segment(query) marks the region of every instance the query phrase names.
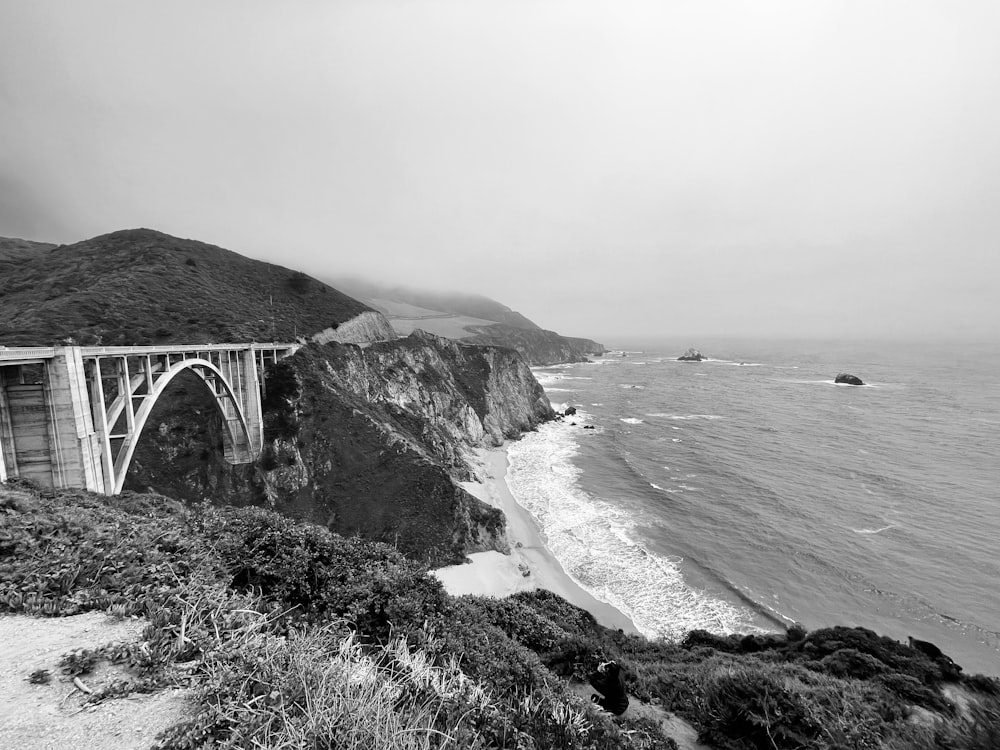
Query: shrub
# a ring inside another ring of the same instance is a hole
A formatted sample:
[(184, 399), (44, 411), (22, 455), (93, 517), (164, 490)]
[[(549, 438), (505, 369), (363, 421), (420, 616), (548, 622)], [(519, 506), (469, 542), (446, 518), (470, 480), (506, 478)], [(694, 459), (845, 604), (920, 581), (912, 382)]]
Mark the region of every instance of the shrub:
[(707, 740), (723, 748), (787, 748), (816, 747), (816, 740), (821, 736), (821, 729), (812, 718), (799, 696), (787, 690), (774, 675), (758, 667), (746, 666), (721, 666), (707, 672), (701, 687), (705, 712), (704, 735)]

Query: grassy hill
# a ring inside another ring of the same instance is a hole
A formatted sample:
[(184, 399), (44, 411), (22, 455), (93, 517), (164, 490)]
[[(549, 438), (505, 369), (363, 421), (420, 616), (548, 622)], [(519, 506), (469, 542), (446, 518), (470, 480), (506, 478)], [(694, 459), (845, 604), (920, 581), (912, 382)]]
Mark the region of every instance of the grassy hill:
[(336, 286), (359, 299), (379, 299), (383, 301), (411, 306), (429, 311), (500, 323), (527, 330), (541, 330), (539, 326), (521, 314), (494, 300), (483, 296), (449, 292), (436, 292), (412, 289), (400, 286), (390, 286), (356, 278), (343, 278), (332, 280)]
[(0, 271), (7, 272), (13, 265), (31, 257), (35, 254), (56, 247), (51, 243), (46, 243), (14, 238), (0, 237)]
[(177, 342), (189, 343), (288, 340), (333, 326), (371, 308), (302, 273), (248, 258), (223, 248), (146, 229), (118, 231), (70, 245), (56, 246), (10, 239), (0, 240), (0, 346), (50, 345), (68, 340), (85, 345), (142, 345)]

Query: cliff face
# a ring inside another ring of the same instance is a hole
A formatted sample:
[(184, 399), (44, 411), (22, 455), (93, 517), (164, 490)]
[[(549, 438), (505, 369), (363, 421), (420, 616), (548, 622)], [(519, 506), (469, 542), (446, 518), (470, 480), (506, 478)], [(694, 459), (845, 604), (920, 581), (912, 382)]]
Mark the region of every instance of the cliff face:
[(339, 533), (393, 542), (406, 553), (452, 561), (464, 553), (489, 549), (506, 550), (503, 514), (485, 505), (455, 485), (453, 478), (470, 478), (470, 469), (463, 456), (467, 448), (498, 444), (552, 416), (551, 407), (524, 361), (510, 350), (464, 346), (420, 332), (400, 341), (375, 344), (366, 348), (334, 344), (306, 348), (277, 365), (269, 376), (266, 404), (269, 449), (260, 463), (258, 477), (267, 503), (278, 510), (318, 520)]
[[(220, 442), (211, 419), (190, 420), (166, 407), (151, 419), (151, 434), (141, 442), (127, 487), (155, 490), (194, 500), (207, 496), (217, 502), (264, 504), (286, 514), (319, 522), (344, 535), (354, 534), (394, 544), (405, 553), (439, 562), (453, 562), (469, 551), (506, 550), (504, 516), (459, 488), (453, 480), (470, 478), (472, 472), (464, 457), (468, 448), (501, 443), (553, 416), (551, 407), (523, 359), (509, 349), (466, 346), (419, 332), (405, 339), (362, 347), (335, 343), (307, 346), (268, 371), (265, 404), (265, 450), (256, 465), (231, 467), (217, 460)], [(211, 403), (197, 407), (215, 419)], [(197, 385), (189, 384), (191, 398), (197, 397)], [(211, 442), (201, 448), (199, 438)]]
[(533, 365), (546, 365), (570, 362), (586, 361), (589, 355), (600, 355), (607, 351), (600, 343), (587, 339), (562, 336), (554, 332), (540, 329), (534, 330), (519, 328), (502, 324), (486, 326), (467, 326), (470, 335), (461, 339), (472, 344), (512, 347)]

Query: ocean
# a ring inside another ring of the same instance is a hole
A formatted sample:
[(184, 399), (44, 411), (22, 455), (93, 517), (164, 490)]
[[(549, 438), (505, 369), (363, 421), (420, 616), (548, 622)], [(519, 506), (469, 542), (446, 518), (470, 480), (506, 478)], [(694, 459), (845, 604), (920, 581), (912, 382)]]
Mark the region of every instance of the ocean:
[[(695, 627), (722, 633), (779, 631), (794, 621), (812, 628), (836, 625), (862, 626), (903, 641), (908, 635), (936, 643), (967, 671), (1000, 676), (1000, 344), (707, 341), (619, 342), (623, 349), (586, 363), (534, 369), (555, 408), (577, 407), (577, 415), (544, 426), (509, 446), (508, 484), (516, 498), (539, 522), (551, 551), (577, 583), (629, 615), (646, 636), (676, 639)], [(862, 387), (833, 384), (837, 372), (854, 373), (866, 382)], [(694, 363), (675, 358), (694, 344), (711, 360)]]

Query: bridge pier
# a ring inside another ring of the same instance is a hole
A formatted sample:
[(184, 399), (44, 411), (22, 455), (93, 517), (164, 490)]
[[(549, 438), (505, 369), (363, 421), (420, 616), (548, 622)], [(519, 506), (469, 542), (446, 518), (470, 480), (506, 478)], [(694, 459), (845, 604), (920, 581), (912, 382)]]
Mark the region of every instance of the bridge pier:
[(89, 398), (80, 350), (76, 347), (57, 347), (41, 367), (29, 368), (27, 379), (21, 369), (24, 365), (0, 368), (0, 434), (3, 478), (22, 477), (31, 479), (44, 486), (77, 487), (99, 492), (105, 491), (100, 463), (100, 449), (91, 416)]

